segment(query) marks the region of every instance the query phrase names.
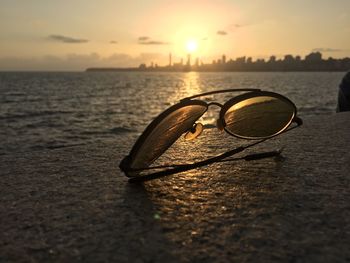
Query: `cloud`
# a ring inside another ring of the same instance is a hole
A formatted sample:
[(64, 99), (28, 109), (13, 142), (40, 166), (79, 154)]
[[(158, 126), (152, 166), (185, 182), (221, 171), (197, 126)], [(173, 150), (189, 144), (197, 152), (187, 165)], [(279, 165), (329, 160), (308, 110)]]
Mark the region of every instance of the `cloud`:
[(148, 41), (150, 38), (146, 36), (142, 36), (138, 38), (139, 43), (140, 42), (144, 41)]
[(118, 42), (113, 40), (108, 43), (112, 44), (117, 44)]
[(153, 40), (152, 41), (150, 37), (146, 36), (142, 36), (138, 38), (138, 43), (142, 45), (166, 45), (170, 44), (169, 42), (159, 41)]
[(69, 37), (61, 35), (51, 35), (47, 37), (49, 38), (48, 39), (59, 42), (66, 43), (84, 43), (89, 42), (89, 40), (76, 38)]
[(239, 28), (244, 27), (244, 25), (238, 24), (232, 24), (234, 25), (230, 25), (234, 28)]
[(345, 51), (341, 49), (327, 48), (315, 48), (311, 51), (314, 52), (340, 52)]
[(235, 24), (231, 24), (226, 28), (230, 31), (235, 31), (242, 28), (255, 25), (258, 23), (251, 23), (243, 24), (233, 23)]
[(143, 41), (139, 42), (139, 44), (144, 45), (169, 45), (169, 44), (168, 42), (158, 41), (153, 41), (149, 40), (151, 41)]
[(224, 36), (222, 35), (227, 35), (227, 32), (223, 30), (218, 30), (217, 33), (217, 35), (221, 35)]

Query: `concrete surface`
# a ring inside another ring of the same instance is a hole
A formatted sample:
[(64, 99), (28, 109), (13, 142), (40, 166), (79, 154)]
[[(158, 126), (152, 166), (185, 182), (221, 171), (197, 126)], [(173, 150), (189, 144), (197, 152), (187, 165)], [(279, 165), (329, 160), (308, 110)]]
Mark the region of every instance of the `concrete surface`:
[[(133, 142), (128, 136), (120, 136), (115, 142), (12, 155), (0, 156), (0, 262), (350, 262), (350, 113), (342, 113), (304, 120), (304, 126), (267, 142), (253, 150), (270, 150), (285, 146), (283, 158), (222, 163), (158, 179), (141, 184), (130, 184), (117, 167), (119, 161), (129, 150)], [(180, 142), (170, 149), (164, 161), (216, 153), (244, 142), (213, 130), (204, 133), (193, 146)]]

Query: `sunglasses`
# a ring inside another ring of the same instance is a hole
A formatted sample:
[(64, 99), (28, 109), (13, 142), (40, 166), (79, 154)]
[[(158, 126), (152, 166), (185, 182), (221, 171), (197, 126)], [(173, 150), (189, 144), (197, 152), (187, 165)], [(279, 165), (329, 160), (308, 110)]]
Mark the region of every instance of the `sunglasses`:
[[(200, 94), (184, 98), (178, 103), (172, 106), (163, 112), (151, 122), (137, 140), (130, 152), (120, 163), (119, 167), (131, 181), (144, 181), (197, 168), (217, 162), (223, 162), (237, 160), (255, 160), (279, 155), (282, 151), (274, 151), (252, 154), (237, 158), (228, 158), (249, 148), (278, 135), (302, 125), (302, 121), (297, 115), (297, 109), (293, 102), (287, 98), (277, 93), (255, 89), (228, 89), (226, 90), (219, 90)], [(230, 135), (241, 139), (256, 140), (248, 145), (236, 148), (216, 156), (205, 159), (206, 160), (185, 164), (169, 164), (157, 166), (151, 166), (168, 148), (184, 134), (185, 140), (192, 140), (198, 137), (202, 132), (204, 127), (201, 123), (197, 122), (202, 115), (208, 110), (209, 106), (217, 106), (221, 108), (217, 122), (217, 127)], [(216, 102), (206, 102), (197, 98), (204, 97), (210, 95), (224, 93), (232, 93), (235, 92), (247, 92), (233, 97), (223, 104)], [(292, 122), (297, 125), (292, 126)]]

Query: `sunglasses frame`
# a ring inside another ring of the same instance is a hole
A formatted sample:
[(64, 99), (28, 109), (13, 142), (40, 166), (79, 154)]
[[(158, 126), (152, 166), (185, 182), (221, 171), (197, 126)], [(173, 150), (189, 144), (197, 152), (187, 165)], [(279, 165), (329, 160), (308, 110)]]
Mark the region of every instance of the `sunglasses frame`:
[[(208, 160), (214, 160), (209, 162), (215, 162), (216, 159), (221, 159), (225, 158), (224, 155), (230, 156), (254, 145), (276, 136), (286, 131), (292, 122), (296, 122), (299, 127), (302, 123), (302, 120), (297, 117), (297, 109), (294, 103), (283, 95), (274, 92), (264, 91), (257, 89), (229, 89), (225, 90), (219, 90), (198, 94), (181, 99), (180, 102), (171, 106), (157, 116), (146, 128), (136, 141), (129, 154), (121, 162), (119, 166), (126, 176), (132, 179), (146, 178), (149, 175), (134, 176), (130, 175), (129, 172), (146, 170), (152, 169), (152, 167), (134, 169), (130, 167), (130, 164), (148, 137), (163, 120), (172, 113), (181, 108), (188, 106), (197, 105), (205, 107), (205, 111), (198, 118), (194, 120), (193, 124), (205, 114), (211, 105), (216, 105), (220, 107), (219, 120), (223, 126), (226, 133), (237, 138), (251, 140), (259, 140), (258, 142), (254, 143), (247, 147), (240, 147), (228, 152), (229, 154), (220, 155), (220, 158), (215, 157), (198, 163), (195, 167), (199, 167), (204, 165), (209, 164)], [(235, 104), (247, 99), (264, 95), (280, 99), (286, 101), (292, 105), (294, 110), (294, 114), (290, 121), (282, 130), (270, 136), (258, 138), (245, 137), (234, 134), (227, 130), (224, 116), (228, 109)], [(197, 98), (215, 94), (226, 93), (230, 92), (249, 92), (247, 93), (241, 94), (230, 99), (222, 105), (216, 102), (205, 103), (206, 101), (194, 99)], [(185, 131), (180, 134), (181, 135), (174, 139), (165, 150), (163, 153), (174, 143), (178, 140)], [(156, 173), (155, 174), (161, 173), (172, 174), (167, 172), (168, 170)], [(159, 156), (150, 162), (153, 163)], [(178, 169), (181, 171), (186, 169)], [(183, 166), (181, 165), (173, 165), (176, 166)], [(190, 164), (192, 167), (194, 164)]]

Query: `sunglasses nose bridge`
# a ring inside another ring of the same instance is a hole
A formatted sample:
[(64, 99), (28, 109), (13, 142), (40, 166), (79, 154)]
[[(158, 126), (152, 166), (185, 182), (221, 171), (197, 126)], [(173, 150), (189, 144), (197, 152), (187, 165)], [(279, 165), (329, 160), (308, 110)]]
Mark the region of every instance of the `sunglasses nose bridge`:
[[(217, 119), (216, 125), (219, 131), (223, 131), (224, 129), (224, 125), (221, 119), (219, 119), (221, 118)], [(220, 107), (222, 110), (223, 106), (223, 105), (217, 102), (210, 102), (209, 104), (208, 102), (208, 107), (212, 105)]]
[(211, 102), (207, 104), (209, 108), (211, 106), (213, 106), (211, 105), (217, 106), (221, 108), (223, 107), (223, 105), (217, 102)]

